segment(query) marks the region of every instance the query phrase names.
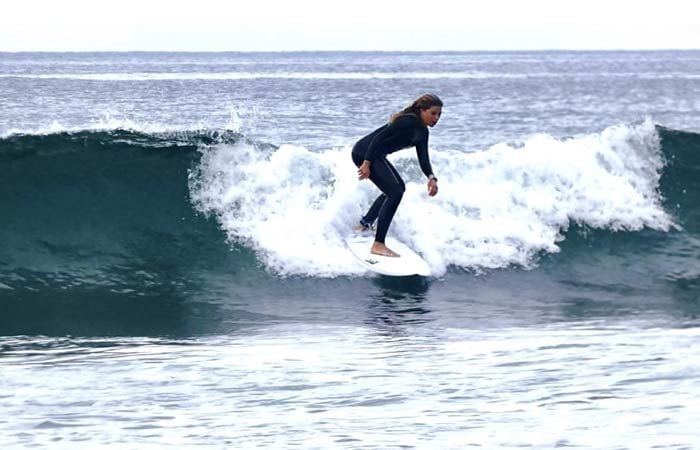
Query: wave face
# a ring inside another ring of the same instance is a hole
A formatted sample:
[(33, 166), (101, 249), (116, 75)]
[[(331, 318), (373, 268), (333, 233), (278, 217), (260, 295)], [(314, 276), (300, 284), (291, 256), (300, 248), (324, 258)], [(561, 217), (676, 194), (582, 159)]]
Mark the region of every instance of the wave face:
[[(167, 273), (229, 270), (242, 267), (288, 276), (330, 277), (363, 274), (342, 243), (352, 225), (378, 193), (372, 184), (357, 182), (347, 147), (314, 152), (291, 144), (278, 147), (252, 142), (235, 133), (200, 131), (149, 134), (122, 130), (8, 136), (0, 141), (2, 222), (0, 260), (5, 285), (57, 282), (63, 285), (102, 284), (124, 287), (124, 279), (144, 281)], [(438, 276), (453, 268), (479, 271), (517, 266), (534, 267), (544, 254), (558, 254), (573, 241), (586, 241), (591, 229), (610, 234), (650, 232), (657, 237), (698, 232), (698, 154), (699, 135), (645, 124), (612, 126), (602, 132), (563, 140), (540, 134), (518, 145), (502, 143), (476, 153), (434, 149), (431, 157), (441, 176), (441, 194), (431, 199), (425, 195), (422, 177), (410, 151), (392, 159), (406, 178), (407, 192), (390, 231), (422, 252)], [(587, 251), (583, 245), (565, 256), (569, 259)], [(152, 280), (158, 287), (168, 280)]]
[(216, 224), (200, 215), (191, 207), (187, 185), (187, 173), (199, 159), (197, 148), (214, 140), (236, 140), (237, 136), (193, 132), (164, 135), (151, 135), (121, 130), (36, 135), (15, 135), (0, 140), (0, 164), (2, 168), (0, 206), (3, 216), (0, 232), (0, 277), (3, 289), (42, 290), (48, 287), (61, 289), (86, 288), (106, 289), (117, 293), (162, 294), (182, 288), (189, 274), (205, 270), (230, 253)]
[(667, 210), (677, 217), (680, 224), (688, 231), (697, 234), (700, 230), (700, 134), (689, 132), (658, 127), (666, 163), (661, 180), (661, 190)]

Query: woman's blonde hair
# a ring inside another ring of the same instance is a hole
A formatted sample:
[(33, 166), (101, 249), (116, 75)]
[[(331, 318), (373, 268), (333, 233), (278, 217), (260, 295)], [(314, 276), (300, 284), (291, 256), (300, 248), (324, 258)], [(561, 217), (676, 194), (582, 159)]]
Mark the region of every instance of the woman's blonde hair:
[(424, 109), (428, 109), (434, 106), (443, 106), (443, 102), (437, 95), (428, 93), (422, 95), (416, 99), (413, 103), (402, 110), (393, 114), (389, 122), (394, 123), (399, 117), (411, 114), (420, 117), (420, 111)]

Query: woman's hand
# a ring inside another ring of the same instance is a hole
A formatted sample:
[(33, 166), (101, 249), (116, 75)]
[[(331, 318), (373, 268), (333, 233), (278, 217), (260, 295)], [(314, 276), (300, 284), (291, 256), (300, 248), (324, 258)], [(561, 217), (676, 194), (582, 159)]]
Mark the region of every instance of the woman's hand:
[(360, 167), (359, 168), (358, 172), (359, 180), (363, 180), (369, 178), (370, 174), (370, 168), (371, 162), (368, 160), (364, 160)]
[(435, 178), (431, 178), (428, 182), (427, 187), (429, 196), (434, 197), (438, 192), (437, 180)]

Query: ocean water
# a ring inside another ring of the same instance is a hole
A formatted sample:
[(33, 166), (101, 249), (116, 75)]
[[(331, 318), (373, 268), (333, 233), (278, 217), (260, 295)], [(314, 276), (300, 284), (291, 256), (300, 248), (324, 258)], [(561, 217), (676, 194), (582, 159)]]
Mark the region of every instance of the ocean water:
[[(0, 447), (65, 449), (234, 448), (472, 448), (700, 449), (700, 189), (700, 51), (653, 52), (281, 53), (0, 53)], [(353, 143), (423, 92), (435, 92), (446, 102), (442, 119), (431, 131), (430, 156), (441, 190), (430, 199), (412, 149), (391, 156), (408, 188), (389, 233), (421, 253), (433, 270), (433, 277), (389, 278), (365, 272), (344, 246), (344, 239), (378, 192), (369, 182), (359, 182), (349, 154)]]

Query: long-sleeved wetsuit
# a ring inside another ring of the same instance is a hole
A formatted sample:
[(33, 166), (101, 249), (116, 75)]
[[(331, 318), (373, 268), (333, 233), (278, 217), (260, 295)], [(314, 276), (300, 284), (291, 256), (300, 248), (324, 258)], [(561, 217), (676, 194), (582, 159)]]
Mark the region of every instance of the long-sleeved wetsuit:
[(420, 166), (424, 174), (429, 177), (433, 175), (428, 153), (428, 129), (417, 115), (407, 114), (399, 117), (392, 123), (384, 125), (358, 141), (353, 148), (352, 153), (353, 162), (359, 167), (365, 159), (371, 162), (369, 179), (383, 192), (375, 201), (363, 218), (363, 222), (370, 224), (378, 218), (375, 241), (384, 243), (389, 226), (405, 191), (405, 184), (392, 164), (387, 160), (386, 155), (405, 148), (415, 146)]

